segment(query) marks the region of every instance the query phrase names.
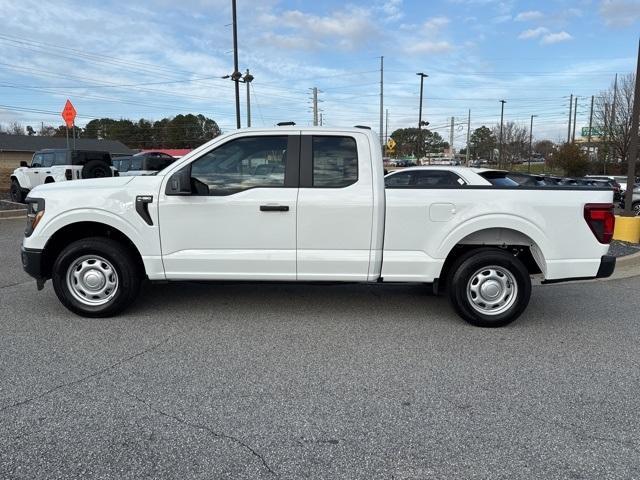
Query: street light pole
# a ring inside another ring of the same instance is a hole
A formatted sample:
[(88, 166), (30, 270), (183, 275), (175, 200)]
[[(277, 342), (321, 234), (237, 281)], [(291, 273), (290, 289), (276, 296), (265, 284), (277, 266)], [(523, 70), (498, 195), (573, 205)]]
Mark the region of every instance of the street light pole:
[(624, 216), (633, 216), (632, 203), (635, 181), (635, 168), (636, 158), (638, 154), (638, 137), (640, 118), (640, 43), (639, 41), (637, 67), (635, 79), (635, 85), (634, 98), (632, 110), (631, 133), (630, 144), (628, 154), (627, 188), (625, 194), (625, 205)]
[(504, 100), (500, 100), (501, 106), (501, 118), (500, 122), (499, 141), (498, 163), (498, 167), (500, 168), (502, 164), (502, 160), (503, 140), (503, 124), (504, 108), (504, 104), (507, 102)]
[(247, 127), (251, 127), (251, 116), (250, 95), (250, 84), (254, 77), (250, 73), (248, 68), (243, 78), (246, 85), (247, 108)]
[(234, 67), (234, 71), (231, 77), (235, 84), (235, 97), (236, 119), (236, 125), (238, 129), (241, 128), (240, 109), (240, 100), (239, 81), (241, 74), (238, 70), (238, 58), (237, 35), (237, 15), (236, 0), (232, 0), (232, 20), (233, 42)]
[(533, 118), (537, 116), (538, 115), (531, 115), (530, 132), (529, 151), (528, 172), (529, 174), (531, 171), (532, 149), (532, 134), (533, 122)]
[(428, 75), (421, 72), (416, 74), (420, 77), (420, 89), (419, 110), (418, 133), (418, 150), (417, 148), (418, 157), (417, 159), (419, 162), (420, 158), (423, 144), (422, 127), (423, 124), (422, 119), (423, 93), (423, 86), (424, 78), (428, 77)]

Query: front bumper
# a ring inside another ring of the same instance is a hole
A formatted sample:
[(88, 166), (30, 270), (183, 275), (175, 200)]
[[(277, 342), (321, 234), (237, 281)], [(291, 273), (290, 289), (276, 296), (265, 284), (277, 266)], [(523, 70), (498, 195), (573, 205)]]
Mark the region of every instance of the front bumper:
[(547, 284), (558, 283), (565, 282), (583, 280), (588, 280), (602, 278), (606, 278), (610, 277), (613, 273), (615, 269), (616, 261), (616, 257), (608, 255), (602, 256), (599, 268), (595, 276), (591, 277), (564, 278), (560, 279), (544, 280), (540, 283)]
[(26, 273), (33, 277), (37, 280), (44, 280), (42, 269), (42, 258), (43, 254), (42, 250), (34, 249), (30, 249), (23, 247), (21, 249), (21, 256), (23, 268)]

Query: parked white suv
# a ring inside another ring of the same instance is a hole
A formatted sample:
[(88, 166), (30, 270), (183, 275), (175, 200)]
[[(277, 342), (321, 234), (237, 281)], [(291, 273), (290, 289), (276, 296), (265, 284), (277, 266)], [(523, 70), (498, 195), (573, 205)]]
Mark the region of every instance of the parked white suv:
[(124, 177), (38, 186), (27, 197), (29, 217), (22, 248), (23, 268), (38, 280), (39, 289), (51, 278), (58, 298), (69, 310), (88, 317), (104, 317), (122, 312), (136, 297), (142, 280), (224, 280), (345, 282), (412, 282), (431, 286), (438, 293), (446, 291), (455, 310), (471, 324), (494, 327), (509, 323), (525, 311), (531, 292), (530, 274), (541, 274), (546, 282), (610, 276), (616, 259), (606, 255), (612, 237), (614, 221), (611, 189), (595, 188), (497, 186), (470, 169), (459, 167), (411, 167), (388, 176), (386, 189), (379, 138), (369, 129), (297, 128), (291, 125), (282, 128), (240, 130), (217, 137), (153, 176)]
[(11, 181), (10, 194), (12, 201), (21, 203), (29, 192), (38, 185), (57, 182), (61, 182), (83, 178), (95, 178), (110, 177), (114, 175), (110, 152), (82, 150), (54, 149), (45, 149), (34, 153), (30, 165), (24, 162), (11, 174)]

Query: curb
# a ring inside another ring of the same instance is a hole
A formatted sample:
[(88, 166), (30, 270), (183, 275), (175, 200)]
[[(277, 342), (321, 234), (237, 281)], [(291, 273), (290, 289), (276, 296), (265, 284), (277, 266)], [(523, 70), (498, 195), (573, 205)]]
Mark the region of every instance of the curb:
[(25, 218), (26, 216), (26, 209), (21, 209), (17, 210), (0, 210), (0, 220), (5, 219), (10, 219)]
[(638, 252), (633, 254), (620, 257), (616, 258), (616, 267), (627, 268), (636, 266), (640, 267), (640, 252)]

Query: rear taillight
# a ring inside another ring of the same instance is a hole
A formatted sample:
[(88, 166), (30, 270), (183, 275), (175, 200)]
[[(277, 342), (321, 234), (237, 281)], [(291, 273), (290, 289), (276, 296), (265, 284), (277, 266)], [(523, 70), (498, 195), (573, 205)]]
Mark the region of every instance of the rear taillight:
[(584, 217), (591, 230), (599, 242), (603, 244), (608, 244), (611, 242), (613, 235), (615, 223), (615, 218), (612, 204), (586, 204), (584, 208)]
[(65, 172), (65, 176), (66, 180), (72, 180), (73, 178), (73, 173), (71, 169), (66, 169)]

